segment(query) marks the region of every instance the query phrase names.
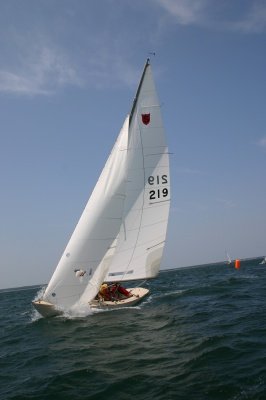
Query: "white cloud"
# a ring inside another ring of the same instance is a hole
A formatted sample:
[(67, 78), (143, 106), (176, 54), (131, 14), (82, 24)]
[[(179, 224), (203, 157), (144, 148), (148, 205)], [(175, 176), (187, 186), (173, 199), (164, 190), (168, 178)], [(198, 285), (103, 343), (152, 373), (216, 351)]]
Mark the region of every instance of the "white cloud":
[(250, 7), (245, 16), (240, 20), (233, 23), (232, 24), (232, 29), (246, 33), (259, 33), (265, 31), (266, 27), (266, 3), (264, 2), (251, 2)]
[(204, 11), (209, 0), (157, 0), (160, 5), (171, 15), (177, 19), (179, 23), (185, 25), (192, 24), (196, 24), (202, 21), (202, 19), (204, 16)]
[(114, 50), (109, 46), (105, 47), (105, 42), (98, 37), (96, 42), (88, 43), (81, 55), (90, 54), (85, 58), (81, 57), (79, 53), (70, 48), (63, 51), (60, 46), (50, 46), (44, 43), (51, 41), (48, 37), (42, 36), (42, 39), (36, 40), (36, 43), (14, 40), (18, 50), (13, 63), (6, 61), (7, 66), (0, 65), (0, 92), (34, 96), (35, 95), (50, 95), (56, 92), (60, 88), (71, 85), (78, 86), (83, 86), (104, 87), (107, 85), (115, 85), (121, 83), (126, 84), (129, 86), (135, 85), (139, 72), (140, 71), (130, 64), (126, 57)]
[(21, 64), (20, 64), (15, 68), (7, 70), (2, 68), (0, 71), (0, 92), (7, 92), (17, 94), (25, 94), (29, 95), (44, 94), (50, 94), (54, 92), (55, 88), (67, 85), (79, 85), (81, 82), (77, 75), (75, 70), (64, 55), (59, 52), (47, 47), (44, 47), (39, 50), (24, 58)]
[(176, 19), (179, 24), (184, 25), (194, 25), (208, 27), (214, 29), (229, 31), (236, 31), (246, 33), (259, 33), (266, 30), (266, 3), (262, 0), (256, 0), (249, 2), (234, 4), (236, 10), (238, 6), (239, 8), (234, 16), (232, 13), (232, 0), (228, 0), (223, 2), (215, 2), (208, 0), (157, 0), (158, 4), (167, 11), (167, 12), (171, 17)]

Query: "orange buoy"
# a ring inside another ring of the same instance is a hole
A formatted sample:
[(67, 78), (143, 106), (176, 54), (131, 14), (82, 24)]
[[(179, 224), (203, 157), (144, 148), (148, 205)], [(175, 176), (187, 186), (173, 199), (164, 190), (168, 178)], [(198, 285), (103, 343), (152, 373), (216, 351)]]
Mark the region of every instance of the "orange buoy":
[(240, 268), (240, 261), (241, 260), (237, 259), (235, 261), (235, 268), (238, 269)]

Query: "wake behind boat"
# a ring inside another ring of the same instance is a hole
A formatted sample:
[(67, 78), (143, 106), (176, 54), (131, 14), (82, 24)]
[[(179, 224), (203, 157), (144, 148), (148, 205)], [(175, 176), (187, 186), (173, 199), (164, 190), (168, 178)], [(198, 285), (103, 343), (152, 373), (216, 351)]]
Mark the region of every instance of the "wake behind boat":
[(130, 113), (126, 118), (113, 148), (87, 204), (46, 289), (41, 299), (32, 302), (34, 306), (44, 317), (56, 315), (84, 304), (90, 307), (116, 307), (135, 304), (142, 300), (148, 293), (148, 289), (142, 288), (127, 289), (133, 295), (122, 299), (99, 299), (99, 291), (102, 284), (150, 279), (156, 277), (159, 270), (165, 242), (170, 203), (169, 155), (165, 139), (159, 102), (154, 84), (149, 58), (145, 65)]

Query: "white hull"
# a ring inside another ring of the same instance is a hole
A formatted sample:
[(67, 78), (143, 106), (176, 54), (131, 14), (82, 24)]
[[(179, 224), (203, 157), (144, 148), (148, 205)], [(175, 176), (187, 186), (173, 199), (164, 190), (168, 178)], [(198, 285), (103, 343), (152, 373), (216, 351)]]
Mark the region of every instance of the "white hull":
[[(134, 305), (138, 303), (145, 297), (149, 294), (149, 290), (145, 288), (136, 287), (138, 288), (131, 288), (127, 289), (134, 296), (123, 299), (115, 301), (111, 301), (93, 300), (89, 303), (89, 308), (113, 308), (111, 309)], [(32, 301), (33, 305), (38, 312), (44, 317), (52, 317), (62, 315), (63, 311), (59, 310), (52, 304), (48, 302), (42, 300)]]
[(129, 290), (133, 295), (134, 296), (123, 299), (115, 301), (108, 301), (94, 300), (90, 302), (90, 308), (117, 308), (134, 305), (140, 302), (143, 298), (149, 294), (149, 290), (145, 288), (141, 288), (139, 287), (137, 288), (127, 288), (128, 292)]
[(32, 303), (36, 310), (44, 317), (51, 317), (55, 316), (63, 314), (62, 313), (62, 311), (58, 310), (54, 305), (48, 302), (41, 300), (36, 300), (38, 301), (33, 301)]

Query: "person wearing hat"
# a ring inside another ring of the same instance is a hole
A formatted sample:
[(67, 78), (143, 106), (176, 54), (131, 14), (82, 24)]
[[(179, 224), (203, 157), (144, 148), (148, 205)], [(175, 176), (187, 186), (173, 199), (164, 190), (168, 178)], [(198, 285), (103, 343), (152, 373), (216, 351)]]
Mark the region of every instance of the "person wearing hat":
[(111, 300), (111, 296), (110, 291), (107, 284), (105, 283), (103, 283), (100, 288), (99, 293), (99, 297), (103, 299), (104, 300), (110, 301)]

